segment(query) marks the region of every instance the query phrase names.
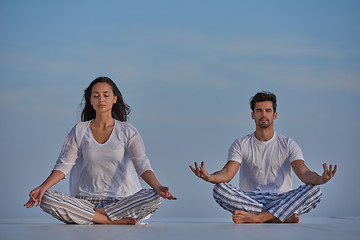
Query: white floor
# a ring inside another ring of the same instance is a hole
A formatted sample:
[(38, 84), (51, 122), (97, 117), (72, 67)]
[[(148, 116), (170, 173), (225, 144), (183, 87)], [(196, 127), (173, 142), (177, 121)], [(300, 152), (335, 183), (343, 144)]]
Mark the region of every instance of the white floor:
[(132, 226), (114, 226), (92, 225), (83, 226), (77, 225), (69, 225), (63, 224), (54, 220), (17, 220), (13, 219), (9, 220), (4, 219), (0, 220), (0, 240), (13, 240), (17, 239), (36, 240), (44, 239), (49, 240), (67, 240), (71, 239), (82, 240), (92, 240), (123, 239), (127, 240), (138, 239), (156, 240), (167, 239), (173, 240), (180, 239), (192, 240), (193, 239), (241, 240), (248, 239), (277, 239), (282, 240), (295, 239), (316, 240), (323, 239), (330, 240), (334, 239), (339, 240), (349, 240), (353, 239), (360, 240), (360, 217), (319, 218), (302, 216), (300, 224), (242, 224), (238, 225), (234, 224), (228, 219), (153, 219), (149, 220), (147, 224)]

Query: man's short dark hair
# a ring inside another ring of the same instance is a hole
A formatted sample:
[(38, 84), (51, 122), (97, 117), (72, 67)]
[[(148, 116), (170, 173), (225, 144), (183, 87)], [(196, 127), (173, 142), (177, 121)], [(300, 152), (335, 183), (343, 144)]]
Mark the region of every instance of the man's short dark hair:
[(276, 96), (274, 93), (265, 91), (261, 91), (263, 92), (258, 92), (257, 94), (250, 98), (250, 107), (253, 112), (254, 112), (255, 108), (255, 103), (258, 102), (270, 101), (273, 103), (273, 107), (274, 113), (276, 112), (277, 102)]

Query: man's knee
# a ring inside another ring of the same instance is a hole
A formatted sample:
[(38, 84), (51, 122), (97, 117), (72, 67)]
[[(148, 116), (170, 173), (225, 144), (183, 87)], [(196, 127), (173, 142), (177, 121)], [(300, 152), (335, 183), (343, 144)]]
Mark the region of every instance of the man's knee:
[(213, 190), (213, 194), (214, 196), (220, 193), (225, 187), (227, 183), (218, 183), (214, 185)]
[(313, 184), (312, 189), (319, 200), (319, 202), (322, 196), (322, 192), (319, 186), (320, 185), (314, 185)]
[(305, 185), (304, 186), (305, 190), (304, 195), (308, 196), (307, 197), (307, 202), (313, 204), (315, 206), (320, 202), (322, 195), (321, 189), (320, 189), (319, 185), (313, 185), (307, 184)]
[(313, 194), (318, 196), (321, 197), (322, 193), (320, 188), (319, 185), (315, 185), (307, 184), (305, 185), (309, 192), (313, 193)]

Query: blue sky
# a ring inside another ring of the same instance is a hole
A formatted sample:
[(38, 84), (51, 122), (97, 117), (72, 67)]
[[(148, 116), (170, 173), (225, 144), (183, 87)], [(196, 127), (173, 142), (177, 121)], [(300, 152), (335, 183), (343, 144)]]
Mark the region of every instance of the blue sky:
[[(306, 1), (0, 1), (0, 112), (1, 149), (0, 190), (5, 203), (0, 206), (1, 218), (49, 218), (39, 209), (25, 209), (21, 206), (27, 201), (28, 192), (42, 182), (49, 174), (60, 152), (65, 136), (80, 118), (80, 104), (83, 91), (94, 78), (107, 75), (115, 81), (132, 109), (130, 121), (141, 133), (151, 162), (157, 176), (179, 200), (175, 202), (164, 201), (161, 209), (155, 216), (160, 218), (193, 217), (231, 217), (212, 200), (212, 185), (195, 178), (187, 166), (196, 161), (205, 161), (209, 172), (219, 170), (226, 162), (227, 152), (233, 141), (254, 131), (254, 125), (250, 117), (249, 98), (257, 92), (264, 90), (273, 91), (278, 97), (278, 118), (275, 123), (276, 130), (294, 139), (302, 148), (307, 165), (321, 174), (323, 162), (340, 165), (336, 177), (323, 187), (323, 202), (310, 214), (314, 216), (339, 216), (360, 215), (358, 179), (359, 160), (358, 151), (359, 141), (360, 53), (360, 3), (356, 1)], [(57, 184), (56, 189), (68, 193), (68, 181)], [(341, 196), (349, 196), (344, 205)], [(238, 185), (238, 174), (232, 182)], [(294, 185), (300, 184), (295, 178)]]

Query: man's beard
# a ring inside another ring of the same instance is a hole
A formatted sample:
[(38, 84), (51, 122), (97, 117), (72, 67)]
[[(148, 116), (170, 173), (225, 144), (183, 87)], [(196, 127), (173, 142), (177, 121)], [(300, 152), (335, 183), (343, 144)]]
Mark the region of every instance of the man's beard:
[(262, 123), (261, 120), (263, 119), (260, 119), (258, 125), (259, 127), (265, 129), (269, 127), (274, 123), (272, 122)]

